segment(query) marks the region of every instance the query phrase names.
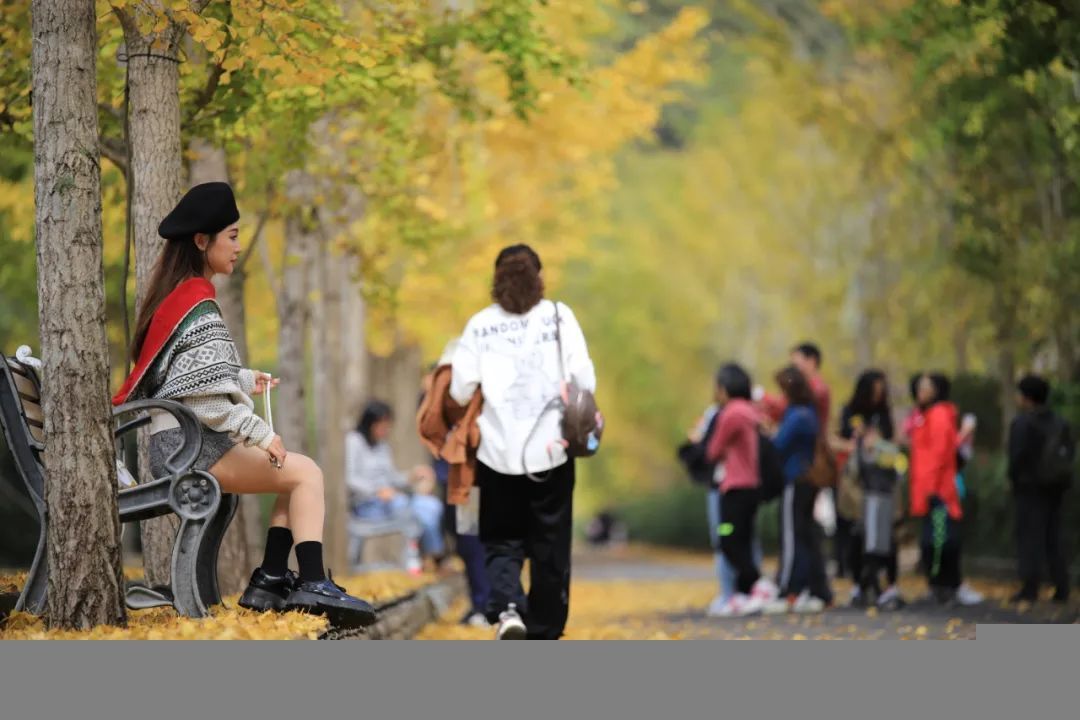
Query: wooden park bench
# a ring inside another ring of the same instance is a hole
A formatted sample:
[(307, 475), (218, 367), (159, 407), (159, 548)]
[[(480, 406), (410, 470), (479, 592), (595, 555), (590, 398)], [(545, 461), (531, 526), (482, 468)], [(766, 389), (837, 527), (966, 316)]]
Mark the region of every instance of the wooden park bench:
[[(152, 587), (128, 582), (125, 604), (134, 609), (172, 605), (180, 615), (197, 618), (206, 617), (210, 606), (222, 603), (217, 576), (217, 560), (221, 542), (237, 508), (237, 496), (222, 493), (217, 480), (211, 474), (191, 469), (202, 447), (199, 420), (184, 406), (173, 401), (137, 400), (113, 409), (117, 424), (114, 434), (118, 444), (117, 467), (119, 516), (122, 523), (132, 523), (174, 513), (181, 521), (173, 546), (170, 587)], [(39, 535), (30, 572), (14, 609), (43, 615), (47, 604), (47, 556), (48, 514), (45, 498), (45, 477), (42, 455), (47, 441), (41, 404), (41, 365), (24, 345), (13, 358), (0, 354), (0, 423), (14, 470), (1, 479), (23, 487), (37, 516)], [(184, 443), (166, 462), (167, 475), (137, 485), (121, 460), (123, 444), (135, 441), (134, 431), (150, 423), (150, 410), (169, 412), (177, 421), (184, 435)]]

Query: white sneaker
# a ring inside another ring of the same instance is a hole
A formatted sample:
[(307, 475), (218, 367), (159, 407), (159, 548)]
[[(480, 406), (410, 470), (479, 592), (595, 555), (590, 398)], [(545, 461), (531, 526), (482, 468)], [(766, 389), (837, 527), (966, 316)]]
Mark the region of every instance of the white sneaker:
[(764, 604), (762, 611), (763, 615), (781, 615), (789, 613), (792, 609), (792, 605), (787, 598), (777, 598)]
[(501, 640), (522, 640), (526, 639), (527, 632), (524, 622), (516, 610), (516, 605), (511, 603), (506, 610), (499, 615), (499, 625), (497, 630), (496, 639)]
[(822, 613), (825, 608), (825, 602), (819, 598), (812, 596), (809, 592), (804, 590), (793, 603), (791, 607), (792, 612), (802, 614)]
[(717, 595), (710, 603), (706, 612), (706, 616), (712, 618), (730, 617), (729, 610), (729, 602), (724, 597)]
[(956, 590), (955, 599), (960, 605), (967, 606), (972, 606), (980, 604), (985, 601), (985, 597), (965, 582), (960, 585)]
[(465, 618), (462, 624), (469, 627), (478, 628), (490, 628), (491, 625), (485, 616), (479, 612), (473, 612)]
[(879, 607), (886, 608), (890, 607), (897, 608), (903, 606), (904, 601), (897, 586), (893, 585), (883, 591), (878, 599), (877, 603)]
[(769, 578), (762, 576), (755, 584), (750, 592), (751, 597), (759, 599), (763, 605), (773, 602), (779, 597), (779, 589), (775, 583)]
[(714, 609), (710, 606), (711, 617), (721, 618), (746, 617), (761, 612), (762, 602), (750, 595), (742, 594), (736, 594), (720, 607)]

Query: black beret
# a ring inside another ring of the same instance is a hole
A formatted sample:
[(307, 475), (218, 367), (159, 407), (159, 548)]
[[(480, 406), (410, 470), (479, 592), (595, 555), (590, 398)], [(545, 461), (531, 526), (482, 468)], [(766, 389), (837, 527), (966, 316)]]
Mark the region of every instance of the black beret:
[(189, 240), (197, 233), (215, 234), (239, 220), (239, 213), (233, 192), (229, 184), (222, 182), (209, 182), (193, 186), (159, 225), (159, 234), (164, 238), (171, 240)]

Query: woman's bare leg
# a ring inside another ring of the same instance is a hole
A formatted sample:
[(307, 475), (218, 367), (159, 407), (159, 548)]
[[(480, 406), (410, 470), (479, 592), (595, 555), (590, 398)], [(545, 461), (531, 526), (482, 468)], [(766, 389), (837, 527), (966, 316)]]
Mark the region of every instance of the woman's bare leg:
[(281, 527), (290, 528), (289, 521), (289, 494), (279, 493), (271, 510), (269, 526), (273, 527)]
[[(275, 493), (279, 495), (272, 517), (272, 525), (286, 525), (291, 529), (295, 542), (322, 541), (325, 508), (322, 471), (312, 459), (299, 453), (289, 453), (281, 469), (271, 464), (267, 453), (256, 447), (237, 445), (220, 459), (209, 471), (218, 479), (224, 492), (243, 494)], [(287, 506), (287, 523), (282, 521), (282, 510)]]

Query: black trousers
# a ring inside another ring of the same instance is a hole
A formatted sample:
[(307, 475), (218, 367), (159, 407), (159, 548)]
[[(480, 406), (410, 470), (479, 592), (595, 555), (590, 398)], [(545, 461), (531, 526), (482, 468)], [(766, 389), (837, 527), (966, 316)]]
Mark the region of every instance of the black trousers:
[(1037, 596), (1043, 579), (1043, 562), (1047, 564), (1050, 579), (1059, 595), (1068, 595), (1069, 584), (1067, 554), (1062, 535), (1062, 507), (1063, 493), (1059, 491), (1029, 491), (1015, 493), (1017, 542), (1020, 579), (1022, 583), (1022, 592), (1033, 597)]
[(855, 530), (855, 521), (837, 514), (836, 525), (832, 543), (837, 578), (845, 578), (851, 571), (853, 579), (858, 580), (859, 574), (855, 574), (852, 565), (853, 560), (851, 551)]
[(826, 572), (824, 555), (822, 551), (823, 531), (813, 516), (813, 511), (818, 489), (804, 482), (796, 481), (786, 487), (780, 501), (781, 531), (781, 570), (778, 583), (784, 595), (798, 595), (805, 589), (812, 595), (828, 603), (832, 602), (833, 597)]
[(948, 515), (940, 500), (932, 499), (929, 513), (923, 520), (920, 563), (927, 578), (928, 584), (933, 591), (943, 594), (954, 592), (962, 584), (963, 578), (961, 559), (962, 555), (960, 523)]
[(759, 502), (759, 493), (757, 489), (734, 489), (723, 493), (720, 504), (721, 525), (720, 530), (720, 546), (724, 556), (734, 569), (736, 576), (736, 591), (747, 595), (761, 576), (753, 555), (753, 543), (756, 535), (755, 530), (756, 515)]
[[(568, 615), (571, 570), (572, 500), (575, 478), (575, 464), (570, 461), (553, 470), (545, 482), (536, 482), (525, 476), (502, 475), (478, 462), (477, 481), (480, 488), (480, 537), (485, 549), (487, 573), (491, 586), (487, 614), (489, 621), (497, 624), (499, 614), (513, 602), (526, 623), (529, 639), (557, 639), (563, 635)], [(530, 569), (530, 590), (526, 599), (521, 580), (523, 565), (527, 557)]]

